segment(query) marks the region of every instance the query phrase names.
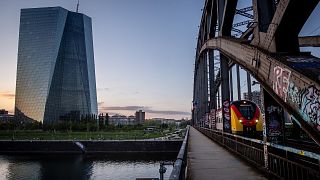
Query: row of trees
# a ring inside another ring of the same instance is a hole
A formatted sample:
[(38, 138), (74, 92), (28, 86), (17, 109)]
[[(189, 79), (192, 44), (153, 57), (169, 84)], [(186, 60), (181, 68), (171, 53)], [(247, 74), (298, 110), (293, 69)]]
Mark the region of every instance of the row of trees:
[[(102, 131), (125, 130), (142, 130), (146, 127), (151, 126), (155, 126), (159, 129), (168, 129), (168, 128), (172, 129), (176, 128), (176, 124), (163, 124), (158, 121), (147, 120), (143, 125), (139, 124), (135, 125), (118, 125), (108, 124), (108, 122), (105, 118), (101, 119), (101, 118), (97, 119), (89, 117), (90, 118), (84, 118), (79, 121), (79, 120), (66, 119), (58, 121), (57, 123), (51, 124), (42, 124), (42, 122), (34, 121), (29, 121), (25, 122), (21, 121), (20, 122), (12, 120), (13, 121), (0, 122), (0, 130), (31, 130), (60, 131)], [(187, 122), (182, 122), (180, 125), (181, 129), (187, 125)]]

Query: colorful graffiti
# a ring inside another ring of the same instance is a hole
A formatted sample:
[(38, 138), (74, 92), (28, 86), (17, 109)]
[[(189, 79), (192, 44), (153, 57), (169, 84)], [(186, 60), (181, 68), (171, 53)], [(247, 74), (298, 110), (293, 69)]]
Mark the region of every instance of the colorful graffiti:
[(224, 129), (232, 130), (231, 129), (230, 114), (230, 110), (229, 108), (230, 104), (228, 100), (227, 100), (223, 102), (223, 109), (224, 125)]
[(305, 120), (305, 121), (314, 126), (314, 127), (320, 131), (320, 90), (318, 89), (314, 86), (313, 85), (303, 89), (302, 90), (295, 86), (295, 85), (292, 81), (289, 86), (287, 97), (288, 101), (297, 104), (300, 113)]
[(283, 111), (282, 107), (270, 104), (267, 106), (267, 110), (266, 119), (267, 119), (266, 124), (268, 141), (273, 142), (280, 142), (282, 137), (283, 132), (282, 131), (282, 126), (281, 122), (283, 121), (282, 116), (283, 118)]
[(209, 127), (213, 129), (217, 128), (216, 127), (216, 119), (215, 121), (216, 115), (216, 110), (215, 109), (211, 109), (209, 116), (210, 122)]
[(309, 121), (309, 123), (314, 124), (316, 128), (320, 131), (320, 90), (318, 89), (314, 86), (309, 86), (309, 87), (305, 89), (301, 92), (300, 111)]
[(287, 97), (287, 100), (297, 104), (300, 104), (300, 93), (298, 87), (297, 88), (293, 82), (292, 81), (289, 85)]
[(284, 99), (286, 103), (286, 101), (287, 95), (289, 83), (291, 72), (289, 69), (283, 68), (279, 66), (275, 66), (273, 72), (273, 89), (277, 95), (278, 95)]

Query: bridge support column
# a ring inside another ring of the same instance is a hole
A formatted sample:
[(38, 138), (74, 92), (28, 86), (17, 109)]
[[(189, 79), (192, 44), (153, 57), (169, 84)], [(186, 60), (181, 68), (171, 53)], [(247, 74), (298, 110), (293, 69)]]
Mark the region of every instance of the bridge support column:
[(251, 84), (251, 77), (249, 72), (247, 72), (247, 84), (248, 96), (248, 100), (252, 101), (252, 97)]
[(214, 82), (215, 78), (214, 65), (214, 50), (209, 50), (208, 54), (209, 60), (209, 75), (210, 91), (210, 110), (216, 108), (216, 94), (214, 93), (215, 89)]
[(231, 132), (230, 110), (229, 108), (230, 104), (229, 78), (229, 67), (228, 65), (229, 59), (221, 53), (220, 52), (220, 56), (221, 78), (221, 85), (222, 103), (222, 107), (223, 125), (223, 131), (226, 132)]
[(215, 90), (217, 87), (216, 88), (214, 83), (215, 79), (215, 71), (214, 63), (215, 65), (214, 58), (214, 50), (210, 50), (208, 51), (209, 65), (209, 84), (210, 90), (209, 88), (210, 94), (209, 112), (210, 113), (209, 118), (210, 125), (211, 129), (216, 129), (216, 118), (215, 120), (216, 114), (216, 106), (217, 100)]
[(263, 94), (265, 113), (266, 132), (267, 140), (268, 142), (277, 143), (283, 143), (284, 141), (284, 111), (283, 109), (273, 98), (266, 90), (263, 90)]
[(238, 64), (236, 65), (237, 79), (237, 89), (238, 93), (237, 91), (238, 95), (238, 100), (241, 100), (241, 93), (240, 78), (240, 68)]
[(229, 77), (230, 81), (230, 100), (233, 101), (233, 83), (232, 70), (232, 66), (229, 71), (230, 75), (229, 74), (230, 79)]

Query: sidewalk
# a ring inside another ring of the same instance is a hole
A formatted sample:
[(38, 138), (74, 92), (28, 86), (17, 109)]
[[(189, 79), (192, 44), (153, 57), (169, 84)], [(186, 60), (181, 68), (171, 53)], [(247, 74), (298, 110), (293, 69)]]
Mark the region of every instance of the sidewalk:
[(225, 149), (211, 140), (201, 133), (192, 127), (190, 127), (189, 137), (188, 156), (188, 167), (187, 171), (188, 175), (188, 179), (193, 180), (211, 180), (215, 179), (228, 180), (234, 179), (235, 180), (263, 180), (267, 179), (264, 175), (259, 173), (254, 167), (252, 167), (242, 160), (229, 152)]

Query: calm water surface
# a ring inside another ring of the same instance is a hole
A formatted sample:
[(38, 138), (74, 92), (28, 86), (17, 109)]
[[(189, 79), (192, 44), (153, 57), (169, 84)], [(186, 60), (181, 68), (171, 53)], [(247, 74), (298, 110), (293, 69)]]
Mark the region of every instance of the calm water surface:
[[(114, 158), (106, 157), (90, 157), (78, 155), (63, 155), (55, 156), (51, 155), (31, 156), (12, 156), (0, 155), (0, 180), (5, 179), (23, 180), (52, 179), (56, 180), (61, 179), (65, 179), (70, 180), (75, 179), (79, 180), (84, 179), (101, 179), (110, 180), (119, 179), (121, 180), (141, 178), (159, 178), (159, 169), (161, 160), (124, 160), (127, 158), (119, 158), (123, 160), (114, 160)], [(172, 170), (172, 166), (166, 166), (167, 170), (165, 174), (165, 179), (168, 179)]]

